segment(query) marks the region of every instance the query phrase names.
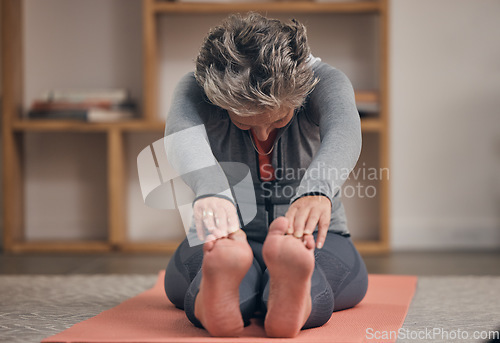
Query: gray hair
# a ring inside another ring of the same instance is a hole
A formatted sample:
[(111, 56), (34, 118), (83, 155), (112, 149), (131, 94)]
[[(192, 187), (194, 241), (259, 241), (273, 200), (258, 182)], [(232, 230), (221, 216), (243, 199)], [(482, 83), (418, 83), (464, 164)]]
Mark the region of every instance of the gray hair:
[(225, 19), (222, 24), (211, 29), (204, 41), (196, 61), (195, 78), (204, 90), (210, 102), (239, 116), (252, 116), (267, 111), (275, 112), (281, 109), (290, 109), (302, 106), (306, 98), (318, 81), (308, 63), (310, 52), (304, 25), (293, 19), (288, 24), (276, 19), (269, 19), (255, 13), (251, 13), (245, 17), (238, 15), (232, 15)]

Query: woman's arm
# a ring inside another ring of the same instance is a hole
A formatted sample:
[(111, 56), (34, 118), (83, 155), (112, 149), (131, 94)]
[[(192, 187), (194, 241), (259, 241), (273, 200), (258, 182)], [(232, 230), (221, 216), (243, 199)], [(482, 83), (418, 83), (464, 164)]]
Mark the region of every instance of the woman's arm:
[(164, 143), (168, 161), (194, 193), (196, 197), (193, 201), (193, 216), (199, 241), (190, 241), (191, 245), (200, 244), (207, 240), (223, 237), (239, 229), (240, 225), (235, 203), (226, 175), (212, 152), (205, 127), (211, 117), (217, 114), (216, 107), (210, 104), (195, 79), (192, 72), (181, 79), (174, 92), (172, 103), (166, 122)]
[(312, 120), (320, 129), (320, 147), (303, 177), (295, 195), (291, 200), (291, 203), (303, 196), (312, 193), (321, 193), (328, 197), (331, 201), (341, 187), (356, 164), (360, 154), (362, 141), (361, 134), (360, 118), (356, 106), (353, 87), (350, 81), (343, 72), (324, 63), (319, 63), (315, 69), (316, 75), (320, 80), (311, 94), (306, 105), (306, 111)]
[(165, 137), (165, 147), (169, 162), (195, 194), (195, 201), (201, 198), (209, 196), (218, 196), (234, 202), (226, 176), (212, 152), (205, 127), (210, 117), (215, 111), (214, 106), (207, 101), (202, 90), (196, 82), (193, 73), (189, 73), (180, 80), (174, 92), (171, 106), (166, 120)]
[[(312, 233), (315, 227), (318, 226), (318, 233), (316, 245), (319, 249), (323, 246), (331, 220), (331, 206), (333, 198), (340, 189), (357, 162), (361, 149), (361, 131), (359, 114), (356, 107), (353, 88), (350, 81), (344, 73), (324, 63), (319, 63), (315, 71), (320, 80), (311, 94), (306, 105), (306, 112), (311, 120), (320, 127), (320, 147), (304, 175), (288, 210), (286, 216), (289, 220), (289, 228), (288, 233), (298, 237)], [(331, 201), (327, 205), (325, 196)]]

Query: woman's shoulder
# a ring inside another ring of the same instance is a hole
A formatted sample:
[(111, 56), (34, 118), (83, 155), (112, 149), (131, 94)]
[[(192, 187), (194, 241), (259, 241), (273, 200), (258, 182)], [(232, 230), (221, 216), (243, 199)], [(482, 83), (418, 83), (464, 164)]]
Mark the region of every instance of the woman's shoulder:
[(193, 103), (202, 103), (208, 106), (210, 105), (213, 106), (206, 96), (204, 89), (200, 86), (195, 77), (194, 72), (188, 72), (181, 77), (176, 86), (175, 100), (180, 100), (189, 101)]
[(177, 88), (181, 89), (185, 91), (196, 92), (200, 94), (204, 94), (202, 87), (198, 84), (194, 75), (194, 72), (190, 71), (192, 72), (188, 72), (182, 76), (180, 80), (178, 81)]
[(213, 104), (208, 98), (202, 86), (201, 87), (195, 77), (194, 72), (190, 71), (183, 75), (178, 82), (176, 88), (173, 101), (179, 104), (178, 109), (184, 111), (188, 108), (195, 111), (198, 116), (202, 117), (206, 123), (211, 120), (220, 120), (225, 118), (223, 109)]
[(342, 98), (354, 96), (354, 91), (352, 83), (346, 74), (341, 70), (322, 61), (320, 61), (314, 64), (313, 69), (315, 75), (319, 80), (310, 95), (310, 100), (315, 101), (324, 101), (328, 99), (334, 101), (339, 101), (339, 98)]
[(345, 73), (341, 70), (323, 61), (319, 58), (315, 59), (317, 60), (312, 61), (311, 67), (316, 77), (318, 77), (320, 81), (334, 81), (337, 83), (350, 82), (348, 78)]
[(319, 80), (319, 81), (307, 98), (304, 109), (309, 119), (318, 126), (321, 114), (327, 111), (332, 108), (337, 107), (339, 103), (343, 103), (347, 101), (354, 101), (354, 91), (351, 82), (344, 72), (339, 69), (324, 62), (320, 59), (315, 61), (312, 67), (315, 75)]

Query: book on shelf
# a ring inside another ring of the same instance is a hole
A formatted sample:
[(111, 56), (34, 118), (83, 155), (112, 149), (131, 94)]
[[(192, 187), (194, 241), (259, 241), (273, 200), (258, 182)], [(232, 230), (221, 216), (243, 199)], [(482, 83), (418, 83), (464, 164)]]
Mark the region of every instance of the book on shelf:
[(42, 119), (77, 120), (95, 122), (115, 121), (131, 119), (134, 117), (137, 111), (136, 104), (130, 97), (126, 90), (118, 89), (113, 90), (52, 90), (44, 93), (33, 101), (27, 114), (28, 119)]
[(369, 91), (356, 91), (355, 96), (356, 106), (361, 117), (367, 116), (371, 116), (376, 115), (380, 111), (380, 107), (379, 103), (378, 94), (377, 92)]
[(357, 109), (361, 116), (372, 115), (377, 114), (380, 110), (379, 104), (378, 103), (364, 102), (357, 102), (356, 105)]
[(28, 113), (28, 119), (41, 119), (78, 120), (92, 122), (98, 122), (117, 121), (131, 119), (136, 115), (132, 111), (126, 110), (112, 110), (97, 108), (92, 108), (88, 109), (72, 109), (51, 111), (39, 110), (30, 110)]
[(91, 89), (85, 90), (57, 89), (56, 89), (43, 92), (36, 100), (48, 102), (58, 101), (69, 102), (96, 101), (107, 101), (117, 103), (125, 101), (130, 98), (129, 92), (125, 89)]

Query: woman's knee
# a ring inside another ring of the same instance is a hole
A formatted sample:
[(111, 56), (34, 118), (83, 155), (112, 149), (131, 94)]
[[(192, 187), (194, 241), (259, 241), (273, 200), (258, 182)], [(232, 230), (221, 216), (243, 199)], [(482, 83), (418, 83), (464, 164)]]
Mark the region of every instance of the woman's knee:
[(311, 292), (312, 309), (308, 319), (307, 320), (302, 329), (312, 328), (321, 326), (329, 320), (333, 312), (335, 302), (334, 295), (331, 288), (322, 272), (317, 267), (313, 274)]
[(183, 309), (185, 294), (192, 280), (201, 267), (203, 256), (202, 251), (199, 249), (191, 248), (185, 239), (179, 246), (174, 253), (168, 264), (165, 272), (164, 285), (165, 292), (169, 300), (177, 307)]
[(318, 251), (316, 255), (316, 260), (325, 274), (335, 296), (335, 306), (334, 311), (350, 308), (360, 303), (366, 294), (368, 283), (368, 276), (365, 264), (362, 258), (349, 237), (329, 233), (324, 248)]
[(179, 271), (174, 261), (175, 255), (174, 255), (169, 262), (165, 272), (164, 285), (165, 292), (168, 299), (178, 308), (184, 309), (184, 299), (187, 288), (189, 285), (182, 274)]
[(325, 324), (330, 320), (332, 313), (331, 311), (329, 314), (322, 314), (318, 316), (313, 317), (309, 317), (308, 319), (302, 328), (302, 330), (314, 328), (323, 326)]
[(354, 307), (362, 301), (366, 295), (368, 283), (368, 276), (365, 274), (356, 279), (351, 281), (347, 287), (335, 297), (335, 306), (334, 311), (338, 311)]
[[(335, 311), (350, 308), (355, 306), (361, 302), (365, 296), (367, 291), (368, 285), (368, 275), (366, 267), (364, 262), (362, 258), (355, 248), (356, 247), (352, 246), (355, 252), (356, 258), (355, 264), (353, 270), (353, 275), (347, 280), (348, 282), (336, 296), (335, 299)], [(352, 245), (352, 242), (349, 243)]]

